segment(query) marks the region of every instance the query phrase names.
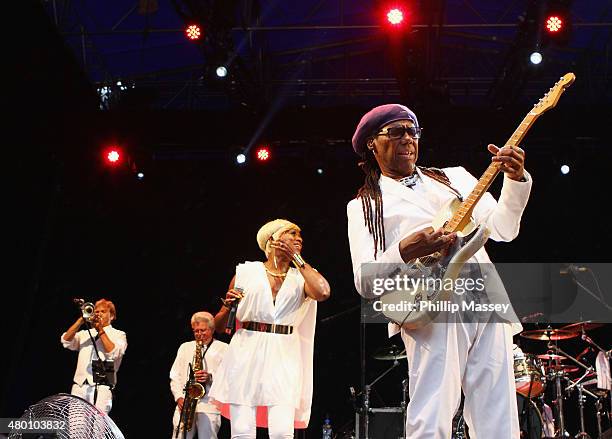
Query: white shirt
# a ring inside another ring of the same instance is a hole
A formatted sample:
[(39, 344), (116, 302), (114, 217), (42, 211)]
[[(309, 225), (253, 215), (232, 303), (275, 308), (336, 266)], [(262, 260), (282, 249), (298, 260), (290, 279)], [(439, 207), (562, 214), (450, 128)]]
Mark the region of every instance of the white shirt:
[[(184, 388), (189, 376), (189, 363), (193, 362), (194, 355), (196, 347), (196, 340), (183, 343), (179, 348), (175, 360), (170, 371), (170, 387), (175, 401), (184, 396)], [(219, 366), (229, 345), (219, 340), (213, 340), (204, 354), (203, 359), (203, 369), (209, 373), (214, 381)], [(218, 409), (213, 404), (209, 403), (209, 393), (210, 383), (205, 384), (206, 393), (199, 401), (196, 407), (196, 412), (203, 413), (219, 413)]]
[[(92, 360), (97, 360), (98, 358), (94, 349), (91, 339), (87, 330), (81, 330), (76, 333), (74, 338), (70, 341), (66, 341), (64, 337), (66, 333), (62, 333), (61, 340), (63, 347), (74, 351), (79, 351), (76, 370), (73, 379), (76, 384), (81, 385), (86, 382), (91, 385), (95, 384), (93, 379), (92, 370)], [(115, 375), (118, 371), (123, 357), (127, 348), (127, 340), (126, 333), (109, 325), (104, 327), (104, 331), (115, 346), (111, 352), (106, 352), (100, 339), (96, 340), (96, 345), (101, 361), (112, 360), (114, 364)], [(97, 331), (93, 327), (90, 331), (94, 339), (97, 335)]]

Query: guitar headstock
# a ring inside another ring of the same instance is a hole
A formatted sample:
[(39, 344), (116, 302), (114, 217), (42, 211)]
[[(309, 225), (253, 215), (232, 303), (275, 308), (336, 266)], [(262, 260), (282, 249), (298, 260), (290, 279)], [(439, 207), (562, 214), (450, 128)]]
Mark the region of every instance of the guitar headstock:
[(570, 72), (566, 74), (557, 81), (553, 87), (540, 99), (538, 103), (534, 105), (532, 112), (534, 114), (541, 114), (550, 109), (555, 107), (561, 95), (575, 80), (575, 74)]

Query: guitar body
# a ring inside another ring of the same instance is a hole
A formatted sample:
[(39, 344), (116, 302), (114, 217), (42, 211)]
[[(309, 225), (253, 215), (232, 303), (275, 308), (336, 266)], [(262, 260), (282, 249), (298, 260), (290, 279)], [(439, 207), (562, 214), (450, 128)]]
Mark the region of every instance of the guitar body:
[[(446, 254), (437, 253), (426, 258), (420, 258), (413, 264), (406, 267), (405, 273), (399, 275), (407, 274), (412, 277), (420, 277), (440, 280), (441, 285), (451, 285), (459, 275), (463, 266), (486, 242), (490, 234), (489, 229), (484, 225), (477, 225), (471, 217), (463, 229), (457, 231), (457, 239)], [(380, 299), (383, 306), (383, 314), (392, 321), (407, 329), (413, 329), (421, 327), (434, 320), (440, 311), (426, 309), (418, 310), (418, 304), (422, 301), (427, 301), (435, 304), (451, 300), (453, 289), (447, 288), (432, 290), (422, 285), (416, 288), (386, 292)], [(431, 225), (436, 229), (442, 227), (455, 213), (461, 207), (461, 202), (454, 198), (440, 210)], [(414, 307), (410, 310), (388, 310), (399, 303)]]
[[(398, 273), (392, 273), (410, 279), (422, 279), (421, 283), (410, 283), (411, 289), (406, 289), (408, 283), (402, 284), (403, 289), (385, 293), (381, 298), (382, 312), (389, 319), (407, 329), (415, 329), (432, 321), (439, 313), (440, 306), (423, 307), (418, 306), (422, 301), (433, 305), (443, 304), (452, 298), (454, 284), (464, 265), (488, 240), (490, 232), (485, 225), (476, 225), (472, 218), (473, 209), (499, 173), (501, 166), (499, 162), (492, 162), (467, 198), (461, 201), (455, 198), (446, 204), (436, 216), (432, 224), (435, 229), (442, 228), (446, 234), (456, 232), (457, 236), (455, 243), (445, 254), (438, 253), (421, 258), (412, 264), (406, 266)], [(531, 126), (540, 115), (556, 105), (561, 95), (575, 80), (574, 73), (566, 73), (533, 107), (524, 118), (506, 144), (511, 147), (518, 146)], [(425, 280), (434, 280), (431, 284), (422, 285)], [(432, 289), (432, 284), (440, 287)]]

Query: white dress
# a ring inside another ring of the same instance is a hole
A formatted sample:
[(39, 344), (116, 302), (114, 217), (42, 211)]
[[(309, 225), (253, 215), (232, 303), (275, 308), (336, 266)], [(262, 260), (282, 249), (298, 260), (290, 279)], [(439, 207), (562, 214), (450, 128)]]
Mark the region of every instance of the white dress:
[(308, 425), (312, 395), (312, 365), (314, 334), (316, 315), (316, 302), (304, 294), (304, 279), (297, 269), (290, 268), (274, 302), (263, 262), (246, 262), (236, 267), (235, 288), (242, 288), (245, 295), (239, 304), (236, 316), (238, 321), (250, 321), (294, 326), (294, 332), (289, 335), (252, 331), (239, 328), (233, 337), (210, 391), (210, 398), (216, 402), (224, 416), (229, 417), (229, 404), (258, 406), (257, 425), (265, 427), (267, 423), (266, 406), (286, 405), (295, 407), (295, 428), (304, 428)]

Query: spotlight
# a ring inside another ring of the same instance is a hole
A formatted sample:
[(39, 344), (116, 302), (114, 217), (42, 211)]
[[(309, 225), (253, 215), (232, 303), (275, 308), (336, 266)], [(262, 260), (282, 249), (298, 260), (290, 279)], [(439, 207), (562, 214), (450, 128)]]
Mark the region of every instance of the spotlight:
[(139, 180), (142, 180), (144, 177), (144, 173), (142, 172), (138, 172), (137, 175), (136, 175)]
[(190, 40), (194, 41), (200, 39), (202, 32), (200, 26), (196, 24), (191, 24), (186, 27), (185, 30), (186, 37)]
[(114, 165), (112, 166), (119, 164), (122, 158), (121, 150), (117, 147), (113, 146), (105, 150), (104, 155), (105, 161), (110, 165)]
[(396, 26), (400, 25), (404, 20), (404, 13), (402, 9), (395, 7), (390, 9), (389, 9), (386, 14), (387, 21), (391, 24), (391, 25)]
[(561, 17), (557, 15), (551, 15), (547, 17), (546, 22), (546, 28), (549, 33), (556, 33), (561, 31), (564, 25), (564, 21), (563, 21), (562, 17)]
[(258, 148), (256, 152), (256, 156), (259, 161), (267, 161), (270, 157), (271, 156), (269, 148), (265, 146), (261, 146), (263, 147)]
[(238, 164), (242, 164), (246, 162), (246, 155), (241, 153), (236, 156), (236, 161)]
[(570, 171), (570, 167), (569, 166), (564, 164), (564, 165), (561, 166), (560, 170), (563, 175), (567, 175)]
[(216, 75), (221, 78), (226, 77), (226, 76), (228, 72), (226, 67), (224, 66), (220, 66), (216, 68)]
[(321, 168), (317, 168), (316, 172), (318, 173), (316, 174), (322, 175), (323, 173), (323, 169)]
[(542, 57), (541, 53), (537, 51), (534, 51), (530, 56), (530, 60), (532, 64), (537, 65), (541, 63), (543, 58)]

